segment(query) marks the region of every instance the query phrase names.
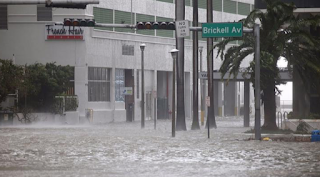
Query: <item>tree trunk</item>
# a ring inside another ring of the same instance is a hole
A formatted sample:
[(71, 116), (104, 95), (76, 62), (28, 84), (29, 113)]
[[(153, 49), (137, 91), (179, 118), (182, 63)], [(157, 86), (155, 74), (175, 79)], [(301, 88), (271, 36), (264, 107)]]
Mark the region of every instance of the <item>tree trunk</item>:
[(263, 90), (264, 96), (263, 95), (264, 101), (264, 124), (262, 127), (262, 129), (269, 130), (277, 130), (278, 128), (276, 124), (276, 111), (275, 92), (275, 83), (273, 82), (269, 82), (271, 83), (268, 83), (266, 88)]

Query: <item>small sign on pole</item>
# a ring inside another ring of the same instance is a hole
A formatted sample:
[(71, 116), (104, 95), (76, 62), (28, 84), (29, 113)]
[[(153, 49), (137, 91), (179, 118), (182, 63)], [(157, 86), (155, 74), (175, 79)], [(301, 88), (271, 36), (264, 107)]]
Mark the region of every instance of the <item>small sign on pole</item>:
[(184, 20), (185, 21), (177, 21), (175, 22), (177, 37), (185, 37), (190, 36), (189, 24), (188, 21)]
[(210, 97), (208, 95), (206, 98), (206, 104), (209, 108), (210, 106)]
[(132, 95), (133, 94), (133, 90), (132, 87), (122, 87), (121, 86), (120, 91), (123, 95)]
[(153, 93), (153, 98), (157, 98), (157, 91), (154, 90)]
[(204, 79), (204, 80), (208, 79), (207, 72), (206, 71), (204, 72), (199, 72), (199, 76), (198, 74), (199, 79)]

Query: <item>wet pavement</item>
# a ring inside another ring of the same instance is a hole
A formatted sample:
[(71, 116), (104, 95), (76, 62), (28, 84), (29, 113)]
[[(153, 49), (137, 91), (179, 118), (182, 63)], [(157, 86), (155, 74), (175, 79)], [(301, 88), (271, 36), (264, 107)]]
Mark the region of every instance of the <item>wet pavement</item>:
[(157, 130), (154, 130), (153, 121), (146, 121), (146, 128), (141, 131), (140, 122), (126, 123), (115, 123), (95, 125), (37, 125), (6, 127), (0, 127), (0, 176), (120, 176), (143, 176), (147, 177), (180, 176), (288, 176), (320, 176), (320, 143), (302, 142), (249, 141), (244, 140), (255, 135), (243, 134), (248, 128), (242, 128), (243, 120), (239, 118), (218, 118), (217, 122), (218, 128), (210, 131), (211, 139), (207, 139), (207, 130), (203, 127), (199, 130), (194, 131), (190, 130), (192, 120), (187, 120), (188, 131), (178, 131), (175, 138), (171, 138), (171, 120), (157, 121)]

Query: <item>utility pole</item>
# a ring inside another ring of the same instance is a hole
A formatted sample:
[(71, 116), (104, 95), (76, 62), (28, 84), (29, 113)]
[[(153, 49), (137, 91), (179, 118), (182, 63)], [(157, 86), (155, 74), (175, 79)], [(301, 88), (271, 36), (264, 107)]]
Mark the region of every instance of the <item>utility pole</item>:
[[(209, 128), (214, 128), (218, 127), (216, 125), (214, 109), (214, 97), (213, 78), (213, 38), (207, 38), (207, 59), (208, 85), (208, 94), (210, 98), (210, 105), (208, 108), (208, 113), (206, 126)], [(207, 23), (213, 23), (213, 15), (212, 0), (207, 0)], [(208, 131), (208, 138), (209, 136), (209, 129)]]
[(173, 62), (173, 77), (172, 82), (173, 80), (172, 85), (172, 137), (175, 137), (176, 126), (175, 122), (176, 124), (176, 118), (175, 120), (176, 115), (175, 106), (176, 106), (175, 95), (176, 91), (175, 87), (176, 81), (176, 65), (175, 67), (177, 55), (178, 50), (176, 49), (172, 49), (170, 52), (172, 56)]
[(254, 31), (253, 29), (255, 40), (255, 57), (254, 55), (255, 61), (255, 139), (257, 140), (261, 140), (261, 130), (260, 105), (260, 81), (260, 28), (259, 24), (255, 24), (254, 27)]
[[(192, 37), (193, 35), (193, 120), (191, 129), (193, 130), (197, 130), (200, 129), (199, 123), (198, 110), (199, 105), (198, 104), (198, 92), (199, 94), (198, 89), (198, 31), (194, 31)], [(198, 0), (193, 0), (193, 26), (198, 26)]]
[[(176, 47), (178, 51), (178, 56), (176, 61), (177, 73), (177, 111), (176, 130), (178, 131), (182, 130), (186, 130), (185, 114), (185, 110), (184, 89), (184, 42), (184, 38), (180, 38), (176, 37)], [(185, 19), (185, 1), (183, 0), (176, 0), (175, 3), (175, 11), (176, 21), (180, 21)]]
[[(205, 125), (204, 124), (205, 108), (205, 85), (206, 81), (203, 79), (201, 79), (201, 85), (200, 83), (201, 87), (201, 126)], [(200, 70), (202, 73), (203, 69), (202, 54), (203, 48), (202, 46), (199, 47), (200, 57)]]

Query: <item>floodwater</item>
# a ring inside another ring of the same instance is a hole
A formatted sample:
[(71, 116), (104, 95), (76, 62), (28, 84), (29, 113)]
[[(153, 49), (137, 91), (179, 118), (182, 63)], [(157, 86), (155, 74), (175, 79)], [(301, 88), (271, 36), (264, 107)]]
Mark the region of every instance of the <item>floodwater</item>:
[(116, 177), (120, 176), (131, 177), (141, 176), (145, 177), (184, 176), (258, 176), (320, 176), (320, 143), (302, 142), (249, 141), (243, 141), (254, 135), (245, 135), (243, 132), (249, 129), (242, 127), (243, 123), (241, 118), (219, 118), (217, 122), (218, 128), (210, 131), (211, 139), (207, 139), (207, 130), (201, 126), (201, 130), (191, 131), (191, 120), (187, 120), (188, 131), (178, 131), (175, 138), (171, 138), (171, 124), (170, 120), (157, 121), (157, 130), (154, 130), (153, 121), (146, 121), (146, 128), (142, 130), (139, 122), (127, 123), (112, 123), (108, 124), (71, 126), (67, 125), (36, 125), (9, 127), (0, 127), (0, 176), (105, 176)]

